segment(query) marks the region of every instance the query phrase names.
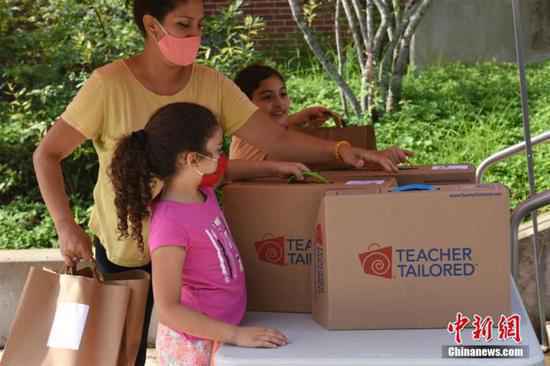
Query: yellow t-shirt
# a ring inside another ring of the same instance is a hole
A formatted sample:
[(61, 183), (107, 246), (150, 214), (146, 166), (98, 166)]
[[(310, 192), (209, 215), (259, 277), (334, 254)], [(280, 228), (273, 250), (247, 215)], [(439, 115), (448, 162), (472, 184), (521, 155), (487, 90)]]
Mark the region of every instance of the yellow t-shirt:
[[(117, 230), (117, 220), (113, 188), (108, 172), (114, 150), (119, 138), (144, 127), (152, 114), (162, 106), (175, 102), (192, 102), (210, 109), (216, 117), (227, 135), (231, 135), (246, 123), (257, 108), (233, 82), (217, 71), (202, 65), (193, 64), (191, 79), (182, 90), (171, 96), (160, 96), (145, 88), (134, 76), (124, 61), (119, 60), (95, 70), (60, 117), (86, 137), (93, 140), (93, 144), (98, 156), (99, 164), (98, 179), (93, 192), (94, 203), (91, 214), (90, 225), (92, 231), (105, 247), (110, 261), (121, 266), (133, 267), (145, 265), (150, 261), (147, 246), (144, 253), (140, 252), (135, 241), (128, 239), (120, 240)], [(144, 239), (147, 243), (148, 221), (144, 225)], [(158, 183), (155, 187), (160, 190)]]

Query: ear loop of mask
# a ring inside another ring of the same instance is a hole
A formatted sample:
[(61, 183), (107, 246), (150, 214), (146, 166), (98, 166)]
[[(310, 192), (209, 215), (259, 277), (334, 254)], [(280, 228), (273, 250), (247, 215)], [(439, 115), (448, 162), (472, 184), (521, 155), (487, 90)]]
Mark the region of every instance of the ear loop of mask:
[[(192, 162), (191, 164), (191, 168), (201, 177), (205, 175), (205, 174), (200, 171)], [(196, 164), (198, 164), (197, 160), (195, 163)]]

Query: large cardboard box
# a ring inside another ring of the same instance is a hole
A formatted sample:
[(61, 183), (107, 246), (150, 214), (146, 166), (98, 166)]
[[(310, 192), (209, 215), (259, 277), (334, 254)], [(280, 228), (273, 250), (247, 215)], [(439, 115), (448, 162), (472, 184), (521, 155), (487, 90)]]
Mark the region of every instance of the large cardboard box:
[(492, 316), (496, 326), (500, 314), (510, 315), (510, 256), (508, 192), (503, 185), (461, 185), (457, 186), (442, 186), (436, 191), (392, 192), (376, 194), (360, 194), (353, 192), (327, 192), (322, 201), (316, 228), (313, 259), (313, 315), (315, 320), (328, 329), (443, 328), (455, 319), (458, 311), (473, 319), (475, 313), (483, 317)]
[(289, 184), (283, 181), (268, 180), (252, 182), (233, 183), (225, 186), (223, 192), (223, 209), (235, 240), (239, 248), (245, 269), (248, 294), (248, 309), (258, 311), (301, 312), (311, 312), (311, 287), (310, 272), (313, 228), (315, 224), (321, 199), (328, 189), (355, 190), (366, 192), (377, 192), (384, 191), (395, 184), (395, 180), (383, 178), (360, 182), (356, 180), (347, 185), (345, 177), (340, 177), (339, 183), (329, 184)]
[(400, 167), (399, 172), (394, 174), (379, 170), (351, 169), (353, 170), (331, 170), (323, 171), (322, 174), (329, 178), (335, 178), (341, 175), (348, 177), (359, 177), (363, 179), (368, 179), (369, 177), (392, 176), (396, 178), (399, 185), (403, 185), (415, 183), (434, 184), (475, 184), (475, 167), (470, 164), (436, 164), (434, 165), (428, 165), (406, 166)]

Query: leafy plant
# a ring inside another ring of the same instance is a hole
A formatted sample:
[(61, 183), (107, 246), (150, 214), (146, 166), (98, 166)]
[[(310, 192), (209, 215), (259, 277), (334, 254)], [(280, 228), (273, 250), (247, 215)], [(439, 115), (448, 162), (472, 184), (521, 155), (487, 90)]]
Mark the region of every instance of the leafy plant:
[(208, 18), (203, 28), (203, 39), (201, 47), (201, 61), (227, 74), (232, 74), (237, 70), (259, 59), (260, 55), (257, 51), (255, 45), (255, 40), (263, 30), (265, 25), (261, 18), (247, 15), (245, 16), (242, 9), (243, 4), (243, 0), (234, 0), (216, 16)]

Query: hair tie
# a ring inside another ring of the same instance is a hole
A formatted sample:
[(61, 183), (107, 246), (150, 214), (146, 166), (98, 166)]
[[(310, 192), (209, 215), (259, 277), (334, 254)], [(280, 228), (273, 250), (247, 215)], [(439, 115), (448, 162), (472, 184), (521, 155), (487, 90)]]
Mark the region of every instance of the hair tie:
[(137, 140), (141, 145), (145, 145), (147, 140), (147, 135), (145, 130), (143, 129), (142, 129), (132, 132), (131, 137), (132, 138)]

